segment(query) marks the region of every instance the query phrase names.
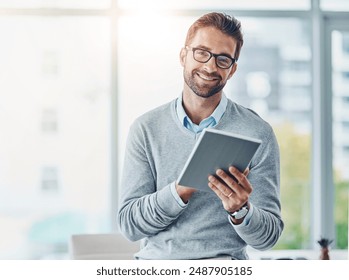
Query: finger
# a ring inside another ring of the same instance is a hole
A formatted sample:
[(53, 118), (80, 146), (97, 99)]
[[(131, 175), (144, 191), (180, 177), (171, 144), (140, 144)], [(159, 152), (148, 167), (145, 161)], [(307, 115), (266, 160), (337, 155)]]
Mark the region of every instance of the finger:
[(218, 169), (216, 172), (217, 176), (219, 176), (222, 180), (230, 189), (230, 190), (234, 191), (234, 188), (237, 188), (233, 186), (237, 184), (233, 178), (221, 169)]
[(238, 182), (238, 183), (246, 192), (251, 193), (252, 191), (252, 187), (249, 181), (243, 173), (242, 173), (236, 168), (232, 166), (229, 168), (229, 172), (235, 177)]
[(222, 182), (215, 177), (211, 175), (208, 178), (209, 182), (211, 182), (223, 195), (228, 196), (231, 192), (232, 191), (231, 188), (222, 183)]
[[(222, 170), (218, 168), (217, 173), (217, 174), (227, 186), (230, 190), (234, 192), (234, 194), (238, 194), (239, 196), (244, 197), (246, 196), (246, 190), (240, 185), (239, 185), (233, 177), (234, 176), (229, 175)], [(224, 194), (227, 194), (227, 191), (225, 191)]]
[(235, 193), (231, 192), (231, 198), (230, 198), (226, 196), (216, 187), (210, 182), (209, 181), (208, 185), (215, 193), (219, 198), (222, 202), (224, 209), (230, 212), (233, 212), (237, 210), (242, 203), (236, 196)]
[[(232, 212), (240, 208), (240, 204), (241, 205), (246, 202), (246, 199), (244, 200), (236, 196), (237, 195), (233, 192), (231, 192), (228, 197), (224, 195), (215, 185), (210, 182), (209, 181), (208, 185), (215, 193), (221, 200), (224, 208), (225, 209), (230, 212)], [(231, 197), (229, 197), (230, 196), (231, 194)]]
[(222, 201), (226, 201), (228, 199), (227, 196), (226, 196), (214, 185), (210, 182), (209, 181), (208, 185), (215, 193)]
[(245, 177), (247, 177), (250, 171), (251, 170), (247, 167), (244, 172), (243, 175), (244, 173)]

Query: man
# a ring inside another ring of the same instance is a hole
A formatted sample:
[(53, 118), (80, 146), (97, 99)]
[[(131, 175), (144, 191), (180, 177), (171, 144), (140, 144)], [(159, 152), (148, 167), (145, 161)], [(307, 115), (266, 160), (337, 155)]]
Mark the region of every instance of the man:
[[(180, 97), (141, 116), (132, 125), (128, 137), (121, 188), (121, 197), (118, 215), (118, 222), (121, 232), (130, 240), (142, 240), (141, 250), (134, 256), (138, 259), (206, 259), (211, 258), (248, 259), (246, 252), (246, 245), (262, 250), (268, 249), (275, 245), (283, 229), (283, 224), (280, 213), (279, 188), (279, 154), (278, 145), (271, 126), (259, 117), (256, 113), (233, 102), (224, 95), (223, 89), (227, 81), (234, 75), (243, 41), (239, 23), (235, 18), (219, 13), (209, 13), (198, 19), (189, 29), (184, 47), (180, 50), (180, 62), (183, 67), (184, 87)], [(260, 139), (262, 143), (247, 170), (242, 173), (231, 166), (229, 175), (220, 170), (208, 177), (208, 185), (213, 191), (205, 192), (178, 185), (176, 181), (201, 131), (208, 126)]]

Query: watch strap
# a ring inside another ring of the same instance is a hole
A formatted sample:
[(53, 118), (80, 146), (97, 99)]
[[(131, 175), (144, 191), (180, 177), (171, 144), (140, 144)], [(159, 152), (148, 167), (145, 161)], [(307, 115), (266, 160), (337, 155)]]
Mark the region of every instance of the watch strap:
[(246, 202), (241, 208), (233, 212), (227, 211), (226, 211), (229, 215), (235, 219), (241, 219), (243, 218), (248, 214), (249, 210), (248, 203)]

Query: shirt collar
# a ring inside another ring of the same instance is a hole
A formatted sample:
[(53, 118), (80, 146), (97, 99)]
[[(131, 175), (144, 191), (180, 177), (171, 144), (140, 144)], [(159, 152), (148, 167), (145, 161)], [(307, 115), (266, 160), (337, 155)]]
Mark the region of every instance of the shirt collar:
[[(228, 101), (227, 98), (223, 92), (222, 97), (220, 102), (210, 117), (213, 117), (215, 121), (216, 125), (219, 122), (223, 115), (226, 109)], [(182, 93), (178, 99), (177, 98), (176, 109), (177, 115), (181, 123), (181, 124), (185, 125), (185, 121), (186, 119), (190, 120), (185, 111), (182, 104), (183, 99), (182, 95)]]
[(227, 98), (224, 93), (222, 93), (222, 97), (220, 102), (219, 104), (211, 115), (215, 120), (217, 124), (220, 121), (226, 109), (228, 101), (227, 102)]

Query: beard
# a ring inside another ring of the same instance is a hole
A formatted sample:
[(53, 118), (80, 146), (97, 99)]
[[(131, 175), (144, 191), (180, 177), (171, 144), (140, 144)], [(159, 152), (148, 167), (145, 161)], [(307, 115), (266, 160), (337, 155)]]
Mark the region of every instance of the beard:
[[(224, 87), (227, 81), (223, 81), (221, 76), (220, 75), (216, 73), (212, 73), (210, 74), (205, 71), (200, 71), (196, 69), (194, 69), (191, 73), (184, 70), (183, 73), (185, 82), (188, 86), (197, 96), (205, 98), (208, 98), (220, 92)], [(205, 81), (198, 76), (198, 72), (199, 73), (209, 78), (215, 78), (214, 82), (209, 82), (205, 83)]]

